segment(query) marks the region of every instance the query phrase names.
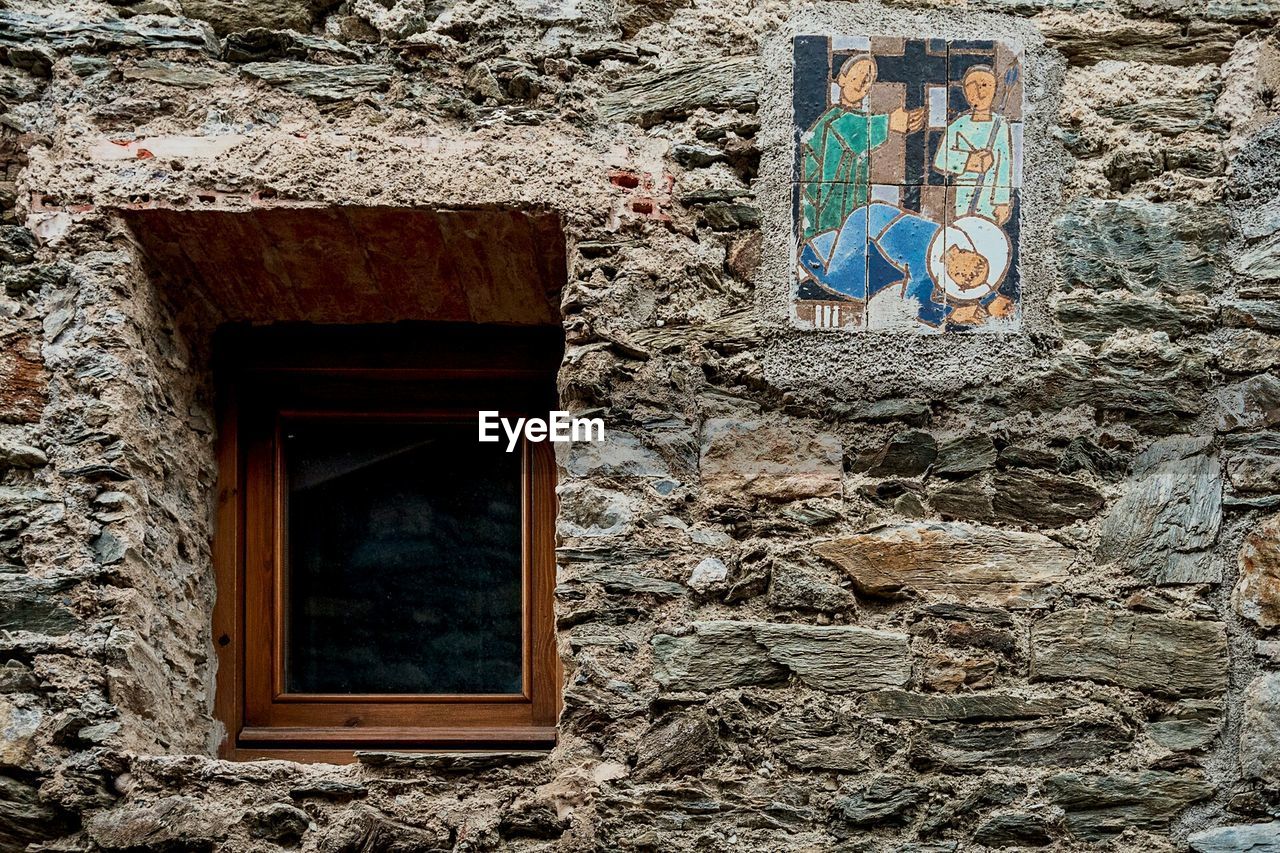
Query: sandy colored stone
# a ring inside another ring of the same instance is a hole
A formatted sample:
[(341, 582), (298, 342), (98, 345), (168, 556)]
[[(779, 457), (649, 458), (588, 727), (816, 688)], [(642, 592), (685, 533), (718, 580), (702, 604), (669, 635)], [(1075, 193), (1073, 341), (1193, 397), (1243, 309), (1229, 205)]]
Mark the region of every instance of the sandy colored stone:
[(1065, 580), (1074, 558), (1072, 551), (1040, 534), (1011, 531), (957, 522), (890, 526), (867, 533), (819, 544), (814, 551), (838, 565), (852, 578), (858, 590), (866, 595), (883, 596), (911, 593), (928, 597), (952, 596), (962, 601), (1000, 604), (1013, 607), (1042, 606), (1051, 596), (1051, 588)]
[(761, 498), (771, 500), (786, 501), (809, 497), (839, 495), (841, 491), (842, 465), (842, 450), (840, 442), (835, 436), (814, 430), (813, 425), (786, 419), (763, 421), (714, 418), (704, 424), (701, 455), (702, 486), (711, 496), (741, 499)]
[(19, 332), (0, 336), (0, 421), (12, 423), (24, 423), (37, 421), (47, 400), (47, 378), (37, 343), (32, 338)]
[(1267, 629), (1280, 626), (1280, 513), (1261, 521), (1246, 537), (1238, 556), (1240, 574), (1232, 595), (1233, 606), (1240, 615)]

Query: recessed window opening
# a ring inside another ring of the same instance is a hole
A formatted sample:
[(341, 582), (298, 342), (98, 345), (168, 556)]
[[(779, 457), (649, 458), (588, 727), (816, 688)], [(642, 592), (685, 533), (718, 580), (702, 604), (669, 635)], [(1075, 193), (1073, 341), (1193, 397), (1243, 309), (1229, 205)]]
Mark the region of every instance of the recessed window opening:
[(210, 621), (218, 660), (216, 713), (226, 731), (220, 753), (233, 759), (274, 756), (345, 761), (355, 749), (528, 748), (554, 744), (560, 685), (553, 626), (555, 471), (550, 444), (524, 441), (516, 447), (478, 441), (477, 412), (544, 417), (557, 407), (555, 377), (564, 346), (556, 302), (564, 274), (563, 238), (554, 217), (517, 211), (393, 211), (375, 208), (258, 210), (254, 212), (136, 210), (126, 215), (183, 323), (217, 330), (210, 345), (218, 412), (219, 478), (214, 556), (218, 599)]

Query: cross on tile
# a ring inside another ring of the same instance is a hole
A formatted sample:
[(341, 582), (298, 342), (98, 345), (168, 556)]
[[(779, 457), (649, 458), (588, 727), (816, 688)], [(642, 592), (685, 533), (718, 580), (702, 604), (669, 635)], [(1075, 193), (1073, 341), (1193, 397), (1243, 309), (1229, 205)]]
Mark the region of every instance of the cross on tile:
[[(947, 42), (939, 39), (873, 39), (872, 52), (877, 64), (877, 83), (871, 97), (873, 111), (887, 111), (899, 107), (911, 110), (922, 108), (945, 124), (945, 101), (930, 109), (930, 90), (936, 90), (943, 99), (947, 82), (948, 58)], [(926, 126), (920, 130), (893, 138), (885, 145), (871, 153), (873, 180), (884, 183), (896, 183), (904, 185), (943, 184), (945, 179), (930, 168), (933, 156), (944, 135), (944, 128)]]

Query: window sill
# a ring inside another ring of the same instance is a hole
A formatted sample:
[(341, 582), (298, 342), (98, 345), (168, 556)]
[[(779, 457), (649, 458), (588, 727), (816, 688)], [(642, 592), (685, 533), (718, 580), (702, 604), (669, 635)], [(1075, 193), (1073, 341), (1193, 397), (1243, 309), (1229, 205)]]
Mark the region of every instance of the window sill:
[(550, 753), (550, 745), (540, 749), (530, 746), (519, 749), (501, 749), (483, 750), (470, 746), (426, 751), (411, 748), (370, 751), (353, 749), (305, 748), (235, 748), (225, 751), (220, 757), (226, 760), (247, 762), (251, 761), (278, 760), (307, 764), (332, 764), (341, 765), (359, 763), (369, 767), (406, 769), (416, 772), (462, 774), (515, 766), (545, 760)]
[[(512, 761), (519, 762), (518, 755), (541, 756), (557, 744), (556, 727), (534, 727), (411, 729), (382, 728), (361, 730), (317, 728), (245, 728), (241, 729), (236, 746), (224, 748), (220, 756), (230, 760), (282, 759), (303, 762), (347, 763), (358, 761), (373, 766), (403, 763), (399, 756), (427, 755), (431, 757), (469, 755), (513, 756)], [(382, 760), (379, 756), (397, 756), (395, 760)]]

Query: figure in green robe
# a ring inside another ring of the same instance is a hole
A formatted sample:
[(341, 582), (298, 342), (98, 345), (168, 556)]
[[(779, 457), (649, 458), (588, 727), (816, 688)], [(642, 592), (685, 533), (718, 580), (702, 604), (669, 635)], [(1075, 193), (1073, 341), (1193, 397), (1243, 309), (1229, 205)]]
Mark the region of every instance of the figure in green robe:
[(954, 216), (980, 215), (1004, 226), (1012, 213), (1013, 150), (1009, 123), (1003, 116), (992, 112), (997, 87), (995, 73), (988, 66), (973, 66), (967, 70), (962, 80), (962, 88), (972, 109), (949, 124), (944, 144), (939, 146), (934, 165), (938, 170), (952, 175)]
[(819, 233), (840, 228), (852, 210), (868, 204), (870, 183), (870, 151), (884, 143), (892, 132), (903, 133), (920, 129), (926, 118), (924, 108), (910, 111), (900, 108), (888, 114), (872, 115), (863, 109), (863, 104), (876, 78), (876, 62), (871, 56), (858, 56), (847, 59), (834, 78), (840, 93), (840, 101), (825, 111), (803, 138), (801, 181), (802, 242)]

